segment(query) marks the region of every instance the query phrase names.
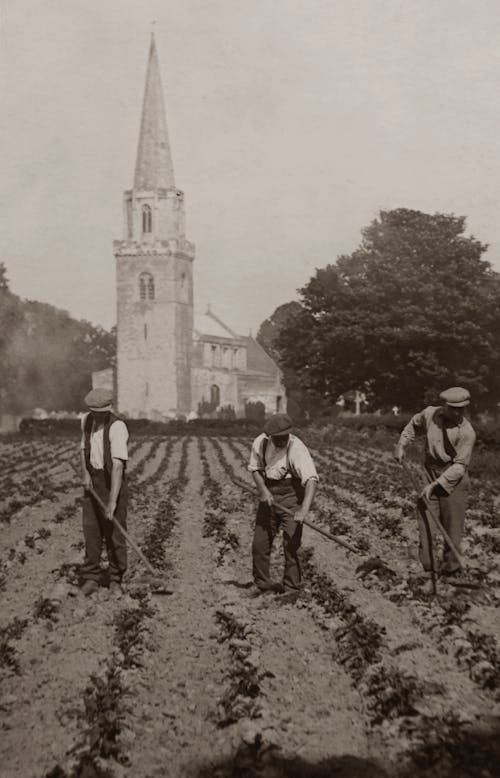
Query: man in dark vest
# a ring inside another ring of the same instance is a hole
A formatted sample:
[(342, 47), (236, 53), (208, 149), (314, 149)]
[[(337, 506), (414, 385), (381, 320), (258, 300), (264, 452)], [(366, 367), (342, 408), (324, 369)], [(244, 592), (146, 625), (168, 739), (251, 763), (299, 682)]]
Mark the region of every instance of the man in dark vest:
[[(395, 451), (396, 458), (402, 463), (406, 447), (419, 435), (425, 436), (425, 457), (424, 466), (427, 483), (419, 499), (419, 557), (425, 572), (432, 572), (433, 557), (431, 550), (435, 529), (426, 518), (426, 507), (433, 511), (459, 552), (463, 533), (469, 484), (468, 470), (476, 437), (470, 422), (464, 417), (464, 412), (470, 401), (470, 393), (462, 387), (453, 387), (441, 393), (440, 398), (444, 403), (440, 406), (430, 406), (413, 416), (402, 432)], [(451, 550), (445, 545), (440, 574), (453, 578), (459, 572), (459, 564)], [(431, 585), (429, 580), (426, 585), (430, 591)]]
[[(270, 417), (264, 428), (264, 432), (253, 441), (248, 469), (252, 474), (259, 493), (260, 500), (257, 512), (252, 551), (254, 581), (259, 592), (280, 591), (284, 597), (294, 601), (301, 587), (301, 572), (297, 552), (301, 544), (302, 524), (312, 504), (317, 485), (318, 476), (310, 454), (306, 446), (299, 438), (292, 434), (292, 422), (289, 415), (278, 413)], [(274, 583), (270, 577), (270, 558), (273, 541), (280, 527), (283, 532), (283, 545), (285, 560), (283, 584)], [(281, 510), (280, 505), (294, 512), (293, 517)]]
[[(83, 482), (85, 493), (83, 505), (83, 530), (85, 545), (85, 560), (81, 570), (84, 580), (82, 591), (87, 597), (97, 591), (101, 577), (100, 561), (103, 541), (106, 545), (109, 566), (110, 592), (116, 594), (121, 593), (121, 580), (127, 567), (127, 552), (125, 538), (112, 521), (113, 517), (126, 529), (127, 502), (127, 488), (125, 474), (128, 453), (127, 449), (128, 431), (125, 423), (114, 414), (112, 408), (113, 397), (111, 391), (98, 387), (86, 395), (85, 402), (90, 411), (82, 417), (81, 459)], [(107, 507), (105, 515), (88, 490), (92, 487)]]

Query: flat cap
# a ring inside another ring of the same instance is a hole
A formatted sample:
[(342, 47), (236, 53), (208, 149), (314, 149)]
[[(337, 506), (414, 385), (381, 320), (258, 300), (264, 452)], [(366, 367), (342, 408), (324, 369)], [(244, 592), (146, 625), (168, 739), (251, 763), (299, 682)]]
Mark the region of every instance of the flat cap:
[(440, 395), (440, 399), (444, 401), (448, 405), (454, 407), (464, 407), (468, 405), (470, 401), (470, 394), (467, 389), (460, 387), (453, 387), (443, 391)]
[(94, 388), (85, 396), (84, 401), (91, 411), (102, 412), (110, 411), (112, 409), (113, 399), (113, 393), (111, 390), (104, 388)]
[(287, 414), (277, 413), (271, 416), (264, 425), (264, 432), (268, 435), (282, 435), (290, 433), (292, 428), (292, 420)]

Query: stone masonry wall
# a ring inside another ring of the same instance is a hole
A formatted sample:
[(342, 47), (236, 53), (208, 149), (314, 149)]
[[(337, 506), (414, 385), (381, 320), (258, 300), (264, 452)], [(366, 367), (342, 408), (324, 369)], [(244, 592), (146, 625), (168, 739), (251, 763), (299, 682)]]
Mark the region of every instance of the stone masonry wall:
[[(178, 303), (179, 266), (184, 266), (186, 261), (175, 255), (148, 253), (126, 256), (122, 250), (117, 257), (117, 333), (118, 339), (117, 360), (118, 410), (132, 417), (145, 416), (157, 418), (164, 416), (173, 417), (179, 410), (180, 394), (183, 408), (190, 400), (189, 393), (190, 359), (192, 335), (192, 293), (188, 294), (186, 303)], [(141, 301), (139, 290), (139, 277), (144, 271), (153, 275), (155, 291), (154, 300)], [(185, 312), (179, 315), (179, 305)]]
[(213, 368), (203, 367), (198, 367), (192, 369), (192, 398), (193, 410), (197, 411), (199, 403), (203, 401), (210, 401), (211, 393), (211, 386), (215, 384), (219, 387), (220, 393), (220, 405), (223, 406), (231, 405), (237, 413), (238, 400), (237, 391), (238, 378), (236, 373), (225, 370), (218, 370)]

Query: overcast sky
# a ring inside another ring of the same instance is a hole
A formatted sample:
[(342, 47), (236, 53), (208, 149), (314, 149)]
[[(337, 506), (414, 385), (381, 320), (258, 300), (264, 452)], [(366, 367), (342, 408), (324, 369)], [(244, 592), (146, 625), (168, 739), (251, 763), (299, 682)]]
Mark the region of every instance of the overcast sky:
[(185, 192), (188, 238), (196, 242), (195, 305), (202, 311), (208, 304), (243, 335), (257, 327), (279, 304), (292, 300), (314, 271), (357, 247), (362, 229), (384, 208), (405, 207), (467, 216), (468, 231), (491, 246), (486, 258), (500, 271), (500, 2), (494, 0), (107, 0), (5, 0), (1, 3), (0, 258), (7, 266), (12, 288), (20, 296), (46, 301), (109, 328), (115, 321), (115, 274), (112, 241), (122, 237), (122, 193), (132, 185), (151, 25), (154, 19), (177, 187)]

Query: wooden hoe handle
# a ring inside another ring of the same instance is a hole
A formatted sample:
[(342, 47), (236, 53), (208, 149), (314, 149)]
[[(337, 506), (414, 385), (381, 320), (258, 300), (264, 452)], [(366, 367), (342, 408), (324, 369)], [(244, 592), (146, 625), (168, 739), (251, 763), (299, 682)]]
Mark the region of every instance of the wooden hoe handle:
[(458, 564), (462, 570), (465, 570), (465, 565), (461, 556), (449, 535), (435, 514), (428, 502), (424, 500), (426, 513), (430, 516), (449, 547)]
[[(306, 519), (302, 522), (307, 526), (330, 540), (355, 553), (359, 554), (358, 550), (346, 542), (335, 536)], [(255, 492), (253, 488), (240, 479), (233, 477), (231, 480), (237, 485), (255, 496)], [(279, 503), (275, 503), (276, 507), (283, 511), (286, 515), (294, 516), (294, 512)]]
[(404, 470), (410, 478), (417, 493), (417, 498), (422, 500), (424, 504), (426, 513), (430, 516), (435, 525), (445, 540), (457, 562), (462, 570), (465, 570), (465, 565), (461, 556), (446, 530), (444, 528), (432, 509), (428, 501), (420, 497), (418, 485), (414, 476), (407, 464), (406, 464), (403, 459), (402, 464)]
[[(159, 574), (152, 566), (143, 553), (127, 532), (120, 524), (113, 515), (112, 519), (114, 526), (118, 528), (125, 538), (127, 542), (137, 554), (151, 573), (158, 578)], [(91, 487), (87, 489), (105, 515), (107, 511), (107, 507), (94, 489)]]

